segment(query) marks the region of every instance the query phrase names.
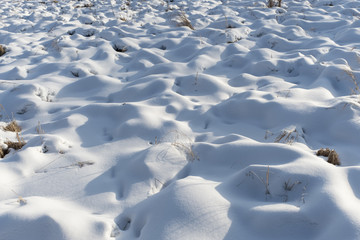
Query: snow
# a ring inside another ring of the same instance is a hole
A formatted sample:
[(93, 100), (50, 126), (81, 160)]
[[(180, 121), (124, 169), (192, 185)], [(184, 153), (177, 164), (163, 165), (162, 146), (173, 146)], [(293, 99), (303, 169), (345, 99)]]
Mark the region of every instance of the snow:
[[(92, 239), (197, 239), (360, 239), (360, 170), (359, 166), (360, 118), (359, 78), (360, 74), (360, 34), (359, 30), (360, 2), (347, 0), (284, 0), (281, 7), (267, 8), (266, 1), (234, 0), (150, 0), (2, 0), (0, 4), (0, 43), (7, 51), (0, 58), (0, 145), (7, 154), (0, 161), (0, 240), (69, 239), (73, 240)], [(341, 165), (328, 164), (326, 156), (317, 156), (317, 150), (332, 148), (339, 154)], [(15, 119), (22, 129), (19, 133), (4, 130), (10, 121)], [(9, 142), (27, 142), (20, 150), (10, 149)], [(194, 30), (180, 22), (184, 13)]]

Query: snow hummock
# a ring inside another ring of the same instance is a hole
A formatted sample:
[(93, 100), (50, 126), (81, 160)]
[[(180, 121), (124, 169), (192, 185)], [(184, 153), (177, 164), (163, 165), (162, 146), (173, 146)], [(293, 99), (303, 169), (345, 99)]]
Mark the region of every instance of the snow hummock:
[[(360, 133), (360, 29), (360, 2), (347, 0), (284, 0), (281, 7), (267, 8), (266, 1), (204, 0), (183, 1), (177, 0), (57, 0), (3, 0), (0, 4), (0, 43), (6, 50), (0, 58), (0, 146), (8, 154), (0, 160), (0, 240), (70, 239), (74, 240), (91, 239), (197, 239), (358, 239), (360, 235)], [(340, 167), (329, 163), (326, 156), (317, 156), (317, 150), (327, 148), (336, 151), (341, 161)], [(6, 131), (5, 127), (14, 119), (23, 129), (19, 133)], [(9, 142), (25, 141), (25, 146), (18, 150), (10, 148)]]

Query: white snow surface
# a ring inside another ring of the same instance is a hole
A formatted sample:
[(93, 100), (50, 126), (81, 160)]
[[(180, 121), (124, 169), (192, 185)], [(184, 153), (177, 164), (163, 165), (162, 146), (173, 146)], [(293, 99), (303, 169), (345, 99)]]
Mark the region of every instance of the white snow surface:
[[(6, 150), (8, 141), (18, 141), (15, 132), (5, 131), (4, 127), (14, 118), (23, 130), (17, 135), (26, 142), (22, 149), (10, 151), (0, 162), (0, 240), (69, 239), (73, 240), (106, 239), (126, 240), (139, 239), (154, 240), (287, 239), (360, 239), (360, 54), (360, 1), (344, 0), (284, 0), (281, 7), (267, 8), (266, 1), (241, 0), (1, 0), (0, 5), (0, 43), (7, 51), (0, 59), (0, 94), (1, 114), (0, 145)], [(315, 153), (322, 148), (334, 149), (340, 157), (341, 165), (335, 166)], [(195, 30), (181, 24), (181, 16), (186, 16)]]

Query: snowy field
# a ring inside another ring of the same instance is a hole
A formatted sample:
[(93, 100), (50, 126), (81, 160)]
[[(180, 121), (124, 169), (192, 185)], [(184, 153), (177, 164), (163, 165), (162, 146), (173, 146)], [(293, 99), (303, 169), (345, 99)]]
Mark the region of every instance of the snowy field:
[[(294, 239), (345, 240), (360, 239), (360, 1), (344, 0), (283, 0), (280, 6), (269, 8), (264, 0), (0, 0), (0, 43), (5, 50), (0, 58), (0, 148), (4, 157), (0, 159), (0, 240), (112, 240), (144, 239), (149, 240), (231, 240)], [(10, 122), (15, 120), (21, 129), (11, 131)]]

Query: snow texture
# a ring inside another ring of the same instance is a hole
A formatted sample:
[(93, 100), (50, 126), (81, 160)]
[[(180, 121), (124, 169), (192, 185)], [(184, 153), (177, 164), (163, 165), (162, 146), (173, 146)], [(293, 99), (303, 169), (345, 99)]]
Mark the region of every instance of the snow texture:
[[(0, 159), (0, 240), (85, 239), (147, 240), (292, 239), (360, 239), (360, 81), (360, 2), (348, 0), (284, 0), (280, 7), (267, 8), (267, 1), (236, 0), (1, 0), (0, 5), (0, 43), (6, 51), (0, 58), (0, 147), (6, 155)], [(336, 151), (340, 165), (334, 165), (316, 151), (327, 148)], [(10, 132), (6, 127), (14, 119), (20, 126), (22, 131)], [(20, 149), (14, 149), (10, 143), (27, 143)]]

